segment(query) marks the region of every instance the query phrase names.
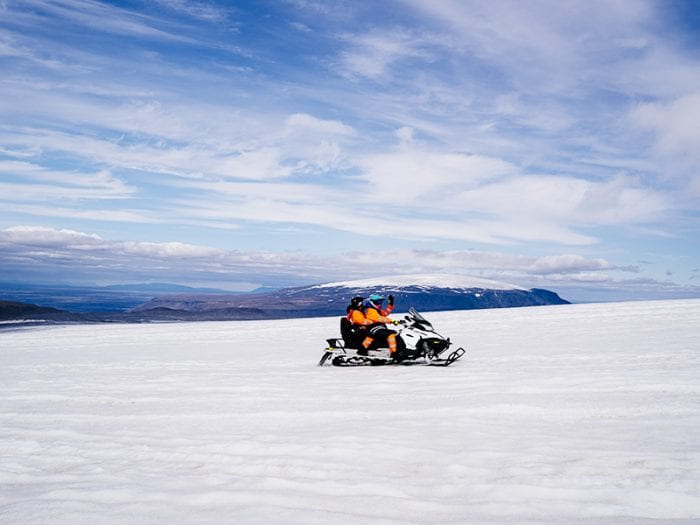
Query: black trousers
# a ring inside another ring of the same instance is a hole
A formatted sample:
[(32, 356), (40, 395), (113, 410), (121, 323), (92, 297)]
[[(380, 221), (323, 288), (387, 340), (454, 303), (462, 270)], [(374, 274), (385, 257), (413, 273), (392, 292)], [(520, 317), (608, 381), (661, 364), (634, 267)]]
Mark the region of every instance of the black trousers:
[[(388, 338), (390, 334), (395, 334), (396, 332), (387, 328), (382, 324), (377, 324), (369, 327), (368, 333), (369, 337), (374, 338), (370, 348), (374, 349), (388, 346)], [(399, 339), (397, 338), (397, 344)]]

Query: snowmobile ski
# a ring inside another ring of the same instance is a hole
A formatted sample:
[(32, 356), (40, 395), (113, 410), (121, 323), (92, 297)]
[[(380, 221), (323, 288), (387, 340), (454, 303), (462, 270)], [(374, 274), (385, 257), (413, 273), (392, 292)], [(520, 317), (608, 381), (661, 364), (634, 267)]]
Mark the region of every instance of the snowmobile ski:
[(431, 360), (426, 363), (432, 366), (448, 366), (450, 365), (462, 357), (466, 352), (464, 348), (460, 347), (449, 354), (447, 358), (441, 360), (440, 358)]

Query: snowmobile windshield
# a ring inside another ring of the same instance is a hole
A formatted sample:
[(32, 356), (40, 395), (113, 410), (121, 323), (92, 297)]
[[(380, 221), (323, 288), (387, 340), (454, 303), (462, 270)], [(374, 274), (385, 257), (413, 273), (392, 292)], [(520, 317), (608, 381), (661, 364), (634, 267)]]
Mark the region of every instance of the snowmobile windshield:
[(428, 322), (424, 317), (415, 310), (416, 309), (412, 307), (410, 308), (409, 309), (409, 314), (416, 320), (422, 322)]

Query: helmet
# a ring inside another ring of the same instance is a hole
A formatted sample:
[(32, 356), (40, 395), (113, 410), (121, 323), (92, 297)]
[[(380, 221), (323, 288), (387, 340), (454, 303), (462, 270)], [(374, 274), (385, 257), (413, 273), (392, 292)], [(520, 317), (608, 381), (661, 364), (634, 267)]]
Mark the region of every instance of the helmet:
[(356, 308), (360, 308), (365, 298), (361, 297), (353, 297), (351, 300), (351, 307)]
[(376, 303), (380, 303), (383, 301), (384, 297), (378, 294), (371, 294), (369, 298), (370, 301)]

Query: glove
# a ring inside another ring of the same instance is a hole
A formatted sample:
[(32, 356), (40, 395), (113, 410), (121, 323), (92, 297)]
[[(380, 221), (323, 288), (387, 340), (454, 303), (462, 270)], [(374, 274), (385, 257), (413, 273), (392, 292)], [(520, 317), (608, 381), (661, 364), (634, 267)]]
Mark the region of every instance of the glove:
[(388, 294), (388, 304), (391, 306), (393, 306), (394, 302), (394, 296), (390, 294), (389, 296)]

